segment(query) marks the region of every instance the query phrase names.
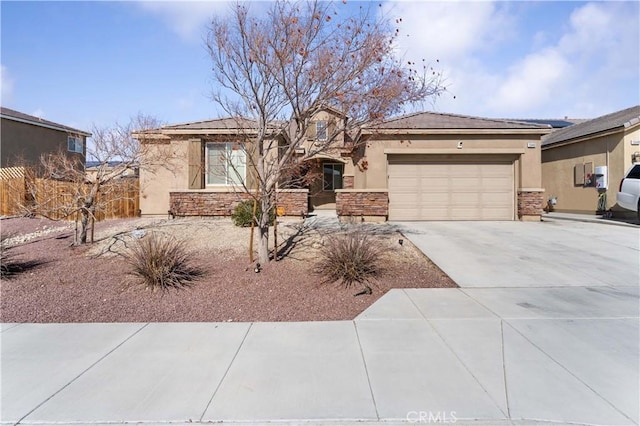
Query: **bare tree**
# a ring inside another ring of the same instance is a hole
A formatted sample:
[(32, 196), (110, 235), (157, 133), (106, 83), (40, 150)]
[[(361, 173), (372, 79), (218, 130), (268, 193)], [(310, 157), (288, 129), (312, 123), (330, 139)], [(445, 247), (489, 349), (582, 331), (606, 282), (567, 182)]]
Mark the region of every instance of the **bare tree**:
[[(207, 33), (206, 46), (212, 60), (213, 77), (217, 87), (212, 98), (227, 114), (238, 118), (239, 136), (245, 136), (250, 152), (247, 159), (254, 174), (257, 188), (243, 188), (258, 199), (264, 212), (272, 210), (277, 184), (295, 167), (320, 153), (334, 149), (336, 139), (341, 135), (350, 135), (355, 141), (357, 131), (366, 125), (372, 124), (401, 111), (405, 105), (422, 101), (443, 91), (441, 75), (425, 65), (418, 71), (413, 63), (403, 63), (397, 58), (394, 40), (399, 34), (368, 2), (354, 13), (341, 4), (316, 1), (278, 1), (270, 4), (268, 11), (252, 15), (251, 5), (239, 3), (234, 6), (230, 16), (214, 16)], [(328, 124), (327, 137), (306, 149), (303, 155), (299, 154), (315, 115), (326, 108), (344, 113), (343, 118)], [(258, 254), (260, 263), (269, 262), (268, 239), (268, 215), (262, 215), (259, 225), (260, 241)]]
[(80, 218), (80, 230), (75, 242), (81, 244), (86, 243), (89, 226), (93, 224), (97, 212), (104, 208), (106, 202), (112, 202), (117, 199), (108, 193), (117, 190), (117, 182), (132, 172), (136, 173), (138, 169), (162, 164), (169, 167), (173, 155), (168, 145), (157, 146), (158, 139), (152, 137), (154, 129), (159, 128), (161, 124), (157, 119), (139, 113), (126, 124), (116, 123), (112, 126), (100, 127), (95, 125), (92, 129), (92, 145), (86, 147), (86, 159), (95, 163), (91, 171), (86, 171), (84, 162), (78, 158), (68, 156), (65, 152), (43, 155), (40, 160), (38, 175), (52, 186), (54, 181), (58, 181), (63, 189), (61, 193), (42, 191), (40, 186), (32, 183), (29, 190), (31, 203), (27, 208), (30, 212), (47, 217), (59, 219)]

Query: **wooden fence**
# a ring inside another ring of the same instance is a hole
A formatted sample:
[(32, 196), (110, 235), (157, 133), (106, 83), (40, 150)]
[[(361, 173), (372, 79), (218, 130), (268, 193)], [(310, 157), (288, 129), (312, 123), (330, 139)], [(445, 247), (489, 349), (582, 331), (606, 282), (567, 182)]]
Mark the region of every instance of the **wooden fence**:
[[(73, 201), (79, 191), (87, 191), (88, 187), (83, 188), (73, 183), (47, 179), (31, 178), (22, 174), (9, 176), (0, 174), (0, 215), (17, 215), (31, 212), (49, 217), (53, 219), (65, 219), (72, 220), (76, 219), (76, 214), (68, 214), (75, 209)], [(96, 203), (97, 208), (96, 215), (97, 220), (135, 217), (139, 215), (139, 180), (135, 178), (123, 178), (102, 186), (101, 190)]]

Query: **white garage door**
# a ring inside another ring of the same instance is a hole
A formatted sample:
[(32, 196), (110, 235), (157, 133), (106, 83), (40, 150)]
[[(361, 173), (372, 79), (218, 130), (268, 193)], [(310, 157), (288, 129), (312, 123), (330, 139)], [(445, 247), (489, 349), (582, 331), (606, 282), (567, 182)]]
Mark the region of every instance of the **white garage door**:
[(407, 220), (514, 220), (514, 179), (512, 162), (479, 162), (475, 161), (463, 162), (437, 162), (412, 158), (408, 155), (389, 156), (388, 180), (389, 194), (389, 219), (398, 221)]

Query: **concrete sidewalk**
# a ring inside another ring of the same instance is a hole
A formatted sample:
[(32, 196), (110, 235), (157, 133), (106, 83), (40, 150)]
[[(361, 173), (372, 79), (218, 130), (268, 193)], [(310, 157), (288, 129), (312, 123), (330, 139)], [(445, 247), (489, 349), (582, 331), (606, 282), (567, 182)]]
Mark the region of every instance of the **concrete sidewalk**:
[(207, 422), (278, 422), (314, 424), (395, 423), (526, 424), (545, 422), (618, 425), (638, 424), (638, 288), (560, 288), (552, 295), (545, 289), (445, 289), (393, 290), (353, 321), (296, 323), (2, 324), (2, 424), (89, 424), (134, 422), (172, 424)]

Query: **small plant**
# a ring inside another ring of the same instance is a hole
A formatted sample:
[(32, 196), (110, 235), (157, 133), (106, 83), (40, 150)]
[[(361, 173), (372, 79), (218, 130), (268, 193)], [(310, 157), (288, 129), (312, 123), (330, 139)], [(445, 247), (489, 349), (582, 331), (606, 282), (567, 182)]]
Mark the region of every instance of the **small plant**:
[(319, 259), (315, 265), (314, 272), (325, 277), (324, 282), (340, 282), (345, 288), (349, 288), (356, 284), (364, 285), (365, 291), (361, 293), (371, 293), (371, 287), (366, 283), (371, 279), (379, 276), (383, 270), (382, 263), (386, 255), (387, 247), (370, 239), (366, 234), (359, 232), (343, 235), (331, 236), (319, 251)]
[[(240, 203), (234, 210), (231, 216), (234, 224), (237, 226), (246, 227), (251, 225), (253, 221), (253, 216), (254, 200), (248, 200)], [(256, 210), (256, 219), (259, 220), (262, 216), (262, 211), (259, 201)], [(273, 225), (275, 215), (272, 210), (269, 215), (269, 226)], [(254, 226), (258, 224), (254, 222)]]
[(202, 275), (202, 270), (192, 265), (191, 259), (192, 255), (186, 248), (186, 243), (172, 238), (162, 237), (152, 233), (147, 237), (137, 241), (136, 243), (125, 256), (132, 269), (129, 273), (138, 277), (148, 288), (167, 290), (171, 288), (183, 288), (191, 285), (195, 279)]

